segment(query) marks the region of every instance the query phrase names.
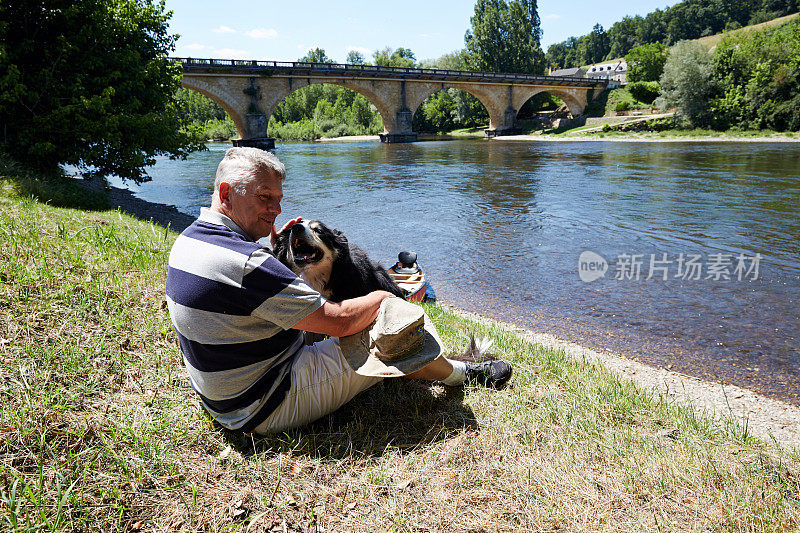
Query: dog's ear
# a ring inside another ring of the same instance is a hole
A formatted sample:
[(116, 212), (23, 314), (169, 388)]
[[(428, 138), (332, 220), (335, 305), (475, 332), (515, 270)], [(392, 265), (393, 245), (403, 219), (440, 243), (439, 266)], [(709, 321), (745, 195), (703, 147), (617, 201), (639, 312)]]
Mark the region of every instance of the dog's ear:
[(333, 236), (337, 249), (340, 253), (344, 253), (349, 255), (349, 241), (341, 231), (334, 229), (330, 229)]

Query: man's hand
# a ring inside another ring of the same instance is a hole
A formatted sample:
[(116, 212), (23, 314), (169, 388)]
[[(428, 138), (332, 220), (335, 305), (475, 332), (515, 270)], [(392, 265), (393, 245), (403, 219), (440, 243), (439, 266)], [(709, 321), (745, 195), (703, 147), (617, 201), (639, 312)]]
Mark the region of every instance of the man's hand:
[(295, 224), (303, 221), (303, 217), (298, 217), (287, 221), (280, 231), (276, 231), (274, 223), (271, 229), (270, 238), (270, 242), (272, 247), (274, 248), (277, 238), (278, 233), (282, 232), (290, 228)]

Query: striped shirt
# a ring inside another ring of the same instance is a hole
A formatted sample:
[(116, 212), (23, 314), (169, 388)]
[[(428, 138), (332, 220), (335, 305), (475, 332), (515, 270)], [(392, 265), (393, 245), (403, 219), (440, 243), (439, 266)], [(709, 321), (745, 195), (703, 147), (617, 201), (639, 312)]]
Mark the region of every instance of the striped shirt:
[(268, 417), (284, 398), (291, 384), (290, 370), (295, 355), (303, 345), (302, 332), (290, 329), (299, 321), (323, 305), (324, 298), (276, 259), (268, 249), (253, 241), (227, 216), (203, 207), (200, 217), (177, 238), (170, 253), (166, 289), (168, 307), (178, 338), (192, 386), (211, 415), (226, 428), (250, 431)]

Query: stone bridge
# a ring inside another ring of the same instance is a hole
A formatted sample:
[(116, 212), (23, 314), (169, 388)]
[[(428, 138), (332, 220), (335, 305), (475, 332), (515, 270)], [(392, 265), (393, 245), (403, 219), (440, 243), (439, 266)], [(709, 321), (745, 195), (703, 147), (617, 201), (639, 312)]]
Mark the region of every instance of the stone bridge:
[(265, 147), (274, 142), (266, 136), (268, 119), (281, 101), (294, 90), (314, 83), (331, 83), (351, 89), (365, 96), (376, 108), (383, 120), (385, 131), (380, 137), (383, 142), (408, 142), (417, 140), (416, 133), (412, 131), (413, 114), (426, 98), (437, 91), (448, 88), (461, 89), (475, 96), (487, 110), (490, 122), (486, 133), (487, 137), (511, 134), (517, 131), (517, 114), (522, 105), (537, 93), (548, 92), (563, 99), (573, 117), (581, 115), (592, 93), (596, 95), (607, 86), (607, 80), (572, 77), (559, 77), (445, 70), (314, 63), (214, 59), (172, 58), (183, 67), (182, 85), (206, 95), (223, 107), (232, 119), (241, 138), (233, 144)]

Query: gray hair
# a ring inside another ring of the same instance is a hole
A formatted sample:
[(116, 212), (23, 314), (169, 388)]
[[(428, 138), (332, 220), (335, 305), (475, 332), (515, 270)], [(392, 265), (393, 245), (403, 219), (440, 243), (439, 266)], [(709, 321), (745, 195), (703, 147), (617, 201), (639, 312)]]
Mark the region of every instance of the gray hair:
[(248, 184), (252, 182), (259, 173), (272, 173), (278, 176), (282, 182), (285, 178), (285, 167), (273, 153), (252, 147), (235, 147), (228, 149), (224, 157), (218, 165), (214, 187), (215, 192), (219, 190), (220, 182), (228, 182), (237, 194), (244, 194)]

